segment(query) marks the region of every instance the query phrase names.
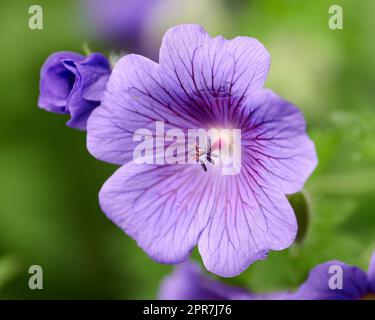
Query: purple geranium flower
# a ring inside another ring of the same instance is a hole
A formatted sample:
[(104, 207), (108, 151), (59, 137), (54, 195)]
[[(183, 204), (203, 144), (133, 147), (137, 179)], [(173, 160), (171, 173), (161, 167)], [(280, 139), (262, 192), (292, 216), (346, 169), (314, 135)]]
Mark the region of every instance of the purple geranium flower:
[(369, 269), (367, 273), (357, 267), (351, 266), (340, 261), (330, 261), (319, 265), (310, 271), (308, 278), (300, 287), (296, 293), (290, 295), (289, 299), (304, 300), (346, 300), (369, 299), (375, 299), (375, 253), (374, 251), (369, 265)]
[(159, 290), (159, 298), (163, 300), (246, 300), (252, 298), (249, 292), (243, 288), (227, 285), (205, 275), (201, 270), (198, 264), (191, 262), (186, 262), (177, 266), (173, 272), (163, 280)]
[[(306, 126), (303, 116), (295, 106), (263, 87), (270, 66), (270, 57), (263, 45), (255, 39), (244, 37), (227, 40), (219, 36), (212, 39), (199, 25), (180, 25), (170, 29), (164, 37), (160, 51), (159, 64), (139, 55), (127, 55), (118, 62), (111, 75), (101, 107), (96, 109), (88, 121), (88, 149), (98, 159), (123, 166), (104, 184), (99, 196), (101, 208), (109, 218), (129, 235), (154, 259), (163, 263), (179, 263), (186, 260), (196, 244), (207, 269), (222, 276), (233, 276), (240, 273), (256, 260), (265, 258), (269, 250), (283, 250), (294, 242), (297, 230), (296, 218), (285, 195), (299, 191), (316, 166), (317, 160), (314, 145), (306, 133)], [(199, 165), (182, 165), (138, 164), (133, 161), (133, 152), (138, 143), (133, 141), (133, 133), (140, 128), (147, 128), (155, 132), (155, 121), (164, 121), (166, 128), (205, 128), (241, 128), (241, 170), (238, 175), (226, 176), (211, 167), (206, 173)]]
[(243, 288), (226, 284), (209, 277), (202, 272), (198, 264), (191, 262), (186, 262), (175, 267), (175, 270), (162, 281), (159, 291), (159, 299), (164, 300), (278, 300), (286, 298), (287, 293), (282, 292), (266, 294), (254, 294)]
[(99, 53), (95, 53), (91, 54), (87, 57), (73, 52), (58, 52), (51, 55), (46, 61), (41, 69), (40, 92), (38, 103), (39, 107), (51, 112), (61, 114), (70, 114), (71, 117), (67, 124), (70, 127), (83, 130), (85, 129), (87, 120), (93, 109), (97, 107), (99, 104), (111, 71), (109, 63), (106, 57)]

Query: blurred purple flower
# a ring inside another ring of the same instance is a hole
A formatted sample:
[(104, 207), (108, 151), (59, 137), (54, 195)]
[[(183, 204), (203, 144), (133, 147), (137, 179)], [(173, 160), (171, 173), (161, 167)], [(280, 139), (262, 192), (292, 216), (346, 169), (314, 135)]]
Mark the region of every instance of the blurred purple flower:
[(186, 262), (176, 267), (172, 274), (171, 274), (165, 278), (160, 287), (159, 294), (159, 298), (163, 300), (230, 300), (235, 299), (242, 300), (250, 299), (250, 294), (247, 290), (237, 287), (227, 285), (207, 276), (203, 274), (198, 264), (191, 262)]
[(191, 262), (186, 262), (177, 266), (176, 266), (172, 274), (168, 275), (161, 284), (159, 291), (159, 299), (164, 300), (279, 300), (285, 298), (287, 294), (283, 292), (266, 294), (255, 294), (250, 292), (243, 288), (226, 284), (212, 278), (202, 272), (198, 264)]
[(99, 104), (111, 71), (107, 58), (103, 55), (99, 53), (92, 53), (88, 57), (72, 52), (58, 52), (51, 55), (42, 66), (40, 84), (40, 93), (38, 103), (39, 107), (53, 113), (62, 114), (69, 114), (71, 117), (67, 124), (70, 127), (83, 130), (85, 129), (87, 120), (93, 109), (97, 107)]
[[(340, 261), (330, 261), (319, 265), (311, 270), (307, 280), (302, 284), (296, 293), (290, 295), (289, 299), (304, 300), (346, 300), (369, 299), (375, 299), (375, 253), (374, 251), (369, 265), (369, 269), (367, 273), (360, 269), (360, 268), (348, 265)], [(342, 274), (342, 283), (339, 284), (340, 280), (336, 276), (340, 278)], [(341, 268), (341, 270), (337, 272), (337, 268)]]
[[(182, 25), (171, 28), (164, 37), (160, 51), (160, 65), (139, 55), (127, 55), (118, 62), (111, 75), (101, 107), (94, 111), (88, 122), (87, 146), (90, 152), (98, 159), (123, 166), (105, 183), (100, 193), (100, 205), (109, 218), (129, 235), (154, 259), (163, 263), (179, 263), (186, 260), (193, 248), (197, 244), (207, 270), (223, 276), (234, 276), (246, 269), (254, 261), (265, 258), (269, 250), (281, 250), (290, 246), (295, 239), (297, 228), (295, 215), (285, 195), (299, 191), (317, 164), (314, 145), (306, 133), (306, 126), (303, 116), (295, 106), (262, 87), (269, 71), (270, 57), (263, 45), (255, 39), (244, 37), (226, 40), (220, 36), (212, 39), (199, 25)], [(173, 128), (233, 128), (242, 129), (241, 172), (234, 176), (223, 176), (220, 170), (203, 171), (199, 165), (140, 165), (132, 162), (133, 151), (138, 142), (133, 142), (133, 133), (141, 127), (155, 131), (154, 121), (164, 121), (166, 129)]]
[[(371, 259), (368, 272), (367, 273), (359, 268), (346, 264), (340, 261), (330, 261), (319, 265), (311, 270), (308, 278), (300, 287), (296, 292), (279, 292), (264, 294), (256, 294), (239, 287), (230, 286), (219, 281), (204, 275), (197, 264), (192, 262), (186, 262), (177, 266), (173, 272), (163, 280), (159, 290), (159, 298), (163, 300), (270, 300), (342, 300), (375, 299), (375, 251)], [(342, 275), (342, 284), (340, 279)]]
[(138, 51), (142, 44), (143, 35), (145, 32), (148, 17), (152, 14), (153, 10), (162, 0), (82, 0), (84, 13), (95, 36), (98, 36), (106, 42), (112, 45), (119, 46), (123, 49), (128, 49)]

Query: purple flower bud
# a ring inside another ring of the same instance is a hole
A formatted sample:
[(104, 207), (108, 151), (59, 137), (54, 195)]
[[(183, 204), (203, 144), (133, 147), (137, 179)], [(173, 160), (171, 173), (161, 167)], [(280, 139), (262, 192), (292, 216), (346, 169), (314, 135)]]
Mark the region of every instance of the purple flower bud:
[(62, 114), (69, 114), (71, 117), (67, 124), (69, 126), (76, 129), (85, 130), (87, 120), (92, 111), (99, 105), (111, 71), (109, 63), (106, 57), (99, 53), (95, 53), (91, 54), (87, 57), (73, 52), (58, 52), (51, 55), (46, 61), (41, 69), (40, 92), (38, 103), (39, 107), (53, 113)]

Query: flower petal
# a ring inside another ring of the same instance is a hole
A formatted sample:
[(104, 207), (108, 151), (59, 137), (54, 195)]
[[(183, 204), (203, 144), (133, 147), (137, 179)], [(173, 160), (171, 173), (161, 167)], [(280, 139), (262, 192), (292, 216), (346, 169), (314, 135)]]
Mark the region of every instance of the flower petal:
[[(359, 268), (348, 265), (339, 261), (330, 261), (317, 266), (310, 271), (308, 278), (300, 287), (296, 293), (290, 295), (290, 299), (301, 300), (350, 300), (362, 298), (366, 294), (368, 289), (367, 276), (365, 272)], [(330, 286), (330, 281), (335, 282), (333, 277), (340, 275), (336, 268), (341, 268), (342, 272), (342, 289)]]
[(202, 230), (206, 225), (215, 200), (211, 195), (214, 184), (215, 175), (208, 174), (206, 180), (196, 178), (203, 173), (199, 165), (140, 165), (129, 163), (120, 168), (104, 185), (99, 194), (101, 208), (111, 220), (130, 236), (135, 239), (141, 248), (155, 260), (164, 263), (178, 263), (185, 260), (195, 245)]
[(246, 37), (238, 37), (228, 41), (220, 36), (211, 38), (203, 28), (197, 25), (190, 24), (176, 26), (168, 30), (163, 39), (160, 51), (160, 64), (168, 77), (181, 91), (195, 99), (202, 99), (206, 95), (231, 97), (239, 103), (250, 93), (262, 88), (269, 70), (270, 56), (262, 44), (257, 39)]
[(74, 83), (74, 75), (71, 71), (67, 70), (62, 61), (82, 61), (86, 58), (79, 54), (72, 52), (57, 52), (50, 55), (41, 68), (40, 79), (40, 95), (38, 101), (39, 107), (51, 112), (58, 113), (69, 113), (66, 107), (66, 102), (71, 89)]
[(255, 168), (256, 172), (260, 179), (273, 183), (282, 193), (291, 194), (300, 191), (303, 187), (304, 183), (314, 170), (317, 164), (317, 157), (314, 144), (309, 138), (306, 132), (306, 126), (304, 118), (302, 114), (297, 107), (279, 97), (270, 90), (263, 90), (261, 95), (260, 91), (254, 101), (250, 102), (246, 115), (242, 120), (246, 123), (242, 129), (242, 139), (244, 158), (248, 166)]
[(133, 142), (133, 133), (140, 128), (145, 128), (155, 132), (155, 121), (164, 121), (166, 131), (170, 128), (188, 128), (197, 123), (196, 118), (191, 117), (191, 113), (179, 102), (172, 96), (161, 78), (159, 71), (159, 65), (144, 57), (137, 55), (127, 55), (119, 61), (111, 74), (101, 106), (94, 111), (89, 119), (87, 129), (88, 133), (87, 140), (87, 146), (92, 155), (101, 160), (122, 165), (132, 160), (133, 150), (139, 142)]
[(259, 180), (252, 169), (242, 166), (240, 174), (235, 176), (223, 176), (218, 192), (215, 196), (215, 206), (209, 224), (202, 233), (198, 243), (199, 249), (205, 265), (208, 270), (221, 276), (228, 277), (237, 275), (247, 268), (254, 261), (265, 258), (269, 250), (281, 250), (290, 246), (294, 241), (297, 230), (296, 218), (290, 205), (285, 196), (273, 188), (271, 184), (265, 181)]
[(81, 76), (84, 81), (82, 89), (83, 89), (82, 95), (85, 100), (92, 101), (101, 101), (109, 77), (111, 72), (111, 68), (108, 60), (103, 54), (99, 53), (91, 53), (85, 60), (81, 62), (76, 64), (77, 69)]
[(93, 110), (99, 105), (105, 89), (110, 73), (110, 68), (109, 63), (106, 57), (99, 53), (91, 53), (85, 60), (81, 61), (64, 60), (63, 63), (66, 68), (75, 75), (75, 82), (68, 98), (67, 103), (71, 117), (67, 124), (68, 126), (82, 130), (86, 129), (87, 120)]

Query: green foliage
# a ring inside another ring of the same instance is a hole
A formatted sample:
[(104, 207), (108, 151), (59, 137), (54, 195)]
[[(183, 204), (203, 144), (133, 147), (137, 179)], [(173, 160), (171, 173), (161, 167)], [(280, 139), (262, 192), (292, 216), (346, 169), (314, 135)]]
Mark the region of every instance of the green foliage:
[(20, 271), (19, 263), (15, 258), (10, 256), (5, 256), (7, 257), (1, 257), (0, 260), (0, 298), (3, 289), (5, 285), (15, 277), (17, 276), (17, 275)]

